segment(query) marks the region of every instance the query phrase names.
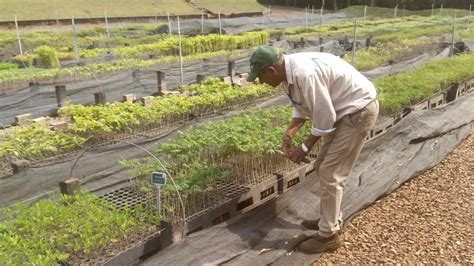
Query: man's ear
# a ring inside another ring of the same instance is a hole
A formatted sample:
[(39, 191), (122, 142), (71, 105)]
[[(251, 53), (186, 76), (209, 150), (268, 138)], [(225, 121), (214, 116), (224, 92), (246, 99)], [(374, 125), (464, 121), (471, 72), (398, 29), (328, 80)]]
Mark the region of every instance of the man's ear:
[(277, 74), (277, 71), (275, 67), (273, 66), (271, 66), (267, 68), (269, 72), (270, 71), (273, 73), (271, 74), (275, 74), (273, 75)]

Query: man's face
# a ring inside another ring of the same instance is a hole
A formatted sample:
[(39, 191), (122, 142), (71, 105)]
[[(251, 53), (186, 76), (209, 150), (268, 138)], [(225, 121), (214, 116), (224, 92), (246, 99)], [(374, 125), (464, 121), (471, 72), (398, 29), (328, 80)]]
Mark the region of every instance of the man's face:
[(278, 86), (281, 82), (277, 75), (277, 72), (274, 67), (268, 67), (259, 72), (258, 77), (261, 83), (264, 83), (274, 87)]

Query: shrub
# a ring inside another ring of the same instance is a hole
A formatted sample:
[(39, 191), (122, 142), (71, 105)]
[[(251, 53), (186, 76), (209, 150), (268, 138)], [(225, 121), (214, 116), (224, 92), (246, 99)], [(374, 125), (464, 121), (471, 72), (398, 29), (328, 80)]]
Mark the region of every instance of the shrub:
[(23, 67), (32, 67), (34, 62), (35, 56), (34, 54), (26, 53), (23, 55), (18, 55), (14, 57), (13, 56), (12, 62), (13, 62)]
[(41, 65), (42, 66), (48, 68), (58, 68), (59, 66), (59, 62), (58, 55), (56, 50), (47, 46), (40, 46), (35, 49), (35, 51), (38, 56), (39, 61)]

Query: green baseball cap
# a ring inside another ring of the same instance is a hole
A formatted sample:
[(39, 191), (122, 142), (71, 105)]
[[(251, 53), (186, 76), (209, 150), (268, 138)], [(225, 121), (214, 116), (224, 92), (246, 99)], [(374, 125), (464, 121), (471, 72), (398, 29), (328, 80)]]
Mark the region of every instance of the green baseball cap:
[(278, 58), (278, 53), (277, 49), (271, 46), (267, 45), (262, 45), (255, 50), (251, 56), (250, 61), (250, 72), (248, 76), (247, 81), (252, 82), (256, 79), (260, 71), (267, 67), (271, 66), (275, 64)]

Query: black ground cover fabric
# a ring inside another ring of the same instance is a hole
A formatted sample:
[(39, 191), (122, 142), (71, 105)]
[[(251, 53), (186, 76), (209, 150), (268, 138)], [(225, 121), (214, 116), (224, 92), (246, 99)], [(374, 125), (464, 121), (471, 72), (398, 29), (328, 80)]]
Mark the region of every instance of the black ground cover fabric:
[[(193, 234), (156, 254), (142, 263), (146, 265), (214, 265), (218, 264), (235, 265), (308, 265), (317, 259), (319, 255), (307, 255), (298, 252), (290, 253), (303, 234), (310, 235), (315, 231), (304, 230), (300, 224), (303, 219), (315, 219), (319, 217), (318, 177), (314, 172), (304, 182), (275, 200), (244, 215), (238, 216), (226, 222)], [(376, 138), (367, 143), (358, 161), (347, 182), (342, 205), (343, 219), (348, 221), (379, 198), (390, 193), (406, 181), (438, 163), (474, 130), (474, 92), (471, 93), (447, 105), (433, 109), (414, 112), (395, 126), (387, 133)], [(264, 249), (271, 249), (268, 252), (258, 255)]]

